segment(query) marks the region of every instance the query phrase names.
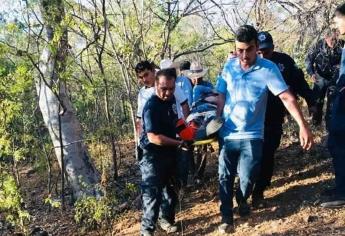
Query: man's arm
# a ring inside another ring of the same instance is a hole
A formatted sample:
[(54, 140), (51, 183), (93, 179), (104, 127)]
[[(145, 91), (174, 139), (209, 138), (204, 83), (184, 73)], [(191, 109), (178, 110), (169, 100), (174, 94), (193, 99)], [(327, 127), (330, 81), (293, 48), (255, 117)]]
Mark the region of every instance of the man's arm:
[(177, 146), (181, 145), (183, 141), (181, 141), (165, 136), (166, 135), (157, 134), (150, 132), (148, 134), (147, 132), (148, 139), (150, 142), (156, 145), (163, 146)]
[(135, 124), (136, 132), (137, 137), (140, 137), (141, 133), (141, 119), (143, 111), (144, 105), (142, 99), (143, 101), (143, 98), (141, 92), (143, 90), (140, 90), (138, 94), (137, 103), (137, 111)]
[(217, 107), (216, 116), (221, 118), (225, 104), (227, 87), (227, 83), (224, 78), (223, 75), (224, 74), (219, 74), (217, 78), (216, 88), (217, 94), (218, 92)]
[(306, 150), (309, 150), (313, 144), (313, 136), (308, 126), (306, 121), (304, 119), (301, 111), (299, 108), (296, 100), (292, 93), (288, 90), (285, 91), (278, 95), (281, 100), (288, 111), (291, 115), (296, 121), (297, 122), (300, 129), (300, 133), (299, 135), (302, 148)]
[(187, 118), (190, 113), (190, 110), (187, 99), (185, 102), (181, 104), (182, 110), (183, 115), (186, 120)]
[(183, 142), (176, 139), (168, 137), (162, 134), (160, 134), (163, 127), (161, 127), (161, 121), (160, 123), (161, 115), (158, 108), (150, 106), (147, 110), (144, 109), (143, 116), (143, 122), (145, 122), (145, 126), (147, 133), (147, 135), (149, 142), (160, 146), (179, 146)]
[(138, 117), (137, 116), (135, 124), (136, 126), (136, 133), (137, 137), (140, 137), (141, 133), (141, 119), (142, 118)]
[(225, 103), (225, 95), (221, 93), (219, 93), (217, 103), (217, 114), (216, 112), (217, 117), (220, 117), (222, 114)]
[(188, 103), (188, 99), (186, 95), (180, 87), (176, 86), (175, 89), (174, 95), (177, 103), (180, 104), (182, 110), (182, 114), (184, 117), (184, 119), (188, 119), (187, 118), (190, 113), (190, 109)]

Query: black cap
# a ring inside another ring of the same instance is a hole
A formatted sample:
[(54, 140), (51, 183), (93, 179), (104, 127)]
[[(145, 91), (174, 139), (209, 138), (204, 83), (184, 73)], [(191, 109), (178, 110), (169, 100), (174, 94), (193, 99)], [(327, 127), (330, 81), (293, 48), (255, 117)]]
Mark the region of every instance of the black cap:
[(181, 71), (185, 70), (189, 70), (190, 68), (191, 63), (188, 61), (184, 61), (180, 63), (180, 69)]
[(269, 48), (273, 48), (274, 44), (273, 46), (273, 39), (270, 33), (263, 31), (264, 32), (259, 32), (258, 35), (259, 49)]

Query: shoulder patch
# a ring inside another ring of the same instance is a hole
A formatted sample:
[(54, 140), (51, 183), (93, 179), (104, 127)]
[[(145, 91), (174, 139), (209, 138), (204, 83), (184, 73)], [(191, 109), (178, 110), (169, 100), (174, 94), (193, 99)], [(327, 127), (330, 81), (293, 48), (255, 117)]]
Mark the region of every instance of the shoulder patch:
[(176, 103), (173, 103), (172, 105), (172, 109), (175, 115), (176, 113), (177, 115), (177, 108)]
[(278, 63), (278, 67), (281, 73), (282, 72), (286, 69), (285, 68), (284, 64), (280, 63)]

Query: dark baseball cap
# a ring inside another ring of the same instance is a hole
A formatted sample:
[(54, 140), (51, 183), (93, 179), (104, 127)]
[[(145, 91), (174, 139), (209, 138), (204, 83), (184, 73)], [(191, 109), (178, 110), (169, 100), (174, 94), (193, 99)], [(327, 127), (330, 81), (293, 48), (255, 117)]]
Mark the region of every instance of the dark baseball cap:
[(188, 61), (184, 61), (180, 63), (180, 69), (181, 71), (185, 70), (189, 70), (191, 65), (192, 64)]
[(273, 43), (273, 39), (270, 33), (263, 31), (261, 32), (259, 32), (258, 35), (259, 49), (269, 48), (273, 48), (274, 44)]

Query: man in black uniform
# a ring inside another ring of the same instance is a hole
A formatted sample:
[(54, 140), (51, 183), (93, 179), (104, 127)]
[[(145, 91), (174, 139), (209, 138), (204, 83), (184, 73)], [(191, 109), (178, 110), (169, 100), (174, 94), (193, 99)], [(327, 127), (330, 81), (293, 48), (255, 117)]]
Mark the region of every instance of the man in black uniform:
[[(260, 173), (254, 187), (252, 198), (254, 207), (258, 207), (263, 204), (264, 192), (266, 188), (270, 185), (274, 166), (274, 154), (280, 144), (282, 132), (282, 126), (286, 112), (285, 108), (279, 97), (275, 96), (270, 92), (268, 92), (268, 96), (265, 121), (265, 125), (263, 149), (263, 153)], [(298, 94), (306, 100), (309, 107), (313, 106), (314, 104), (313, 94), (306, 81), (305, 82), (303, 71), (299, 69), (292, 58), (287, 54), (274, 51), (274, 46), (272, 36), (267, 32), (261, 32), (258, 34), (259, 52), (265, 58), (275, 63), (278, 67), (283, 76), (283, 77), (289, 88), (295, 95)]]
[(327, 89), (331, 86), (334, 86), (339, 74), (339, 66), (341, 57), (342, 49), (344, 45), (344, 41), (338, 39), (338, 32), (334, 29), (330, 29), (326, 31), (324, 38), (318, 41), (314, 46), (310, 48), (307, 56), (305, 61), (307, 73), (310, 75), (314, 83), (313, 87), (313, 91), (317, 99), (316, 109), (313, 115), (313, 121), (314, 125), (319, 126), (322, 120), (322, 110), (324, 102), (325, 97), (327, 94), (327, 102), (325, 118), (326, 123), (326, 127), (328, 130), (328, 124), (330, 113), (331, 97), (332, 91)]
[(174, 190), (172, 178), (174, 177), (176, 169), (176, 148), (183, 143), (176, 139), (176, 131), (177, 113), (174, 95), (176, 75), (175, 69), (163, 69), (157, 73), (155, 83), (156, 89), (155, 93), (147, 102), (143, 110), (142, 123), (142, 132), (140, 140), (140, 145), (143, 150), (143, 157), (139, 163), (142, 176), (142, 181), (141, 185), (143, 202), (143, 213), (141, 227), (141, 235), (149, 236), (154, 234), (155, 226), (159, 216), (159, 223), (162, 229), (169, 233), (177, 232), (177, 228), (174, 224), (175, 216), (175, 207), (177, 200), (177, 196)]

